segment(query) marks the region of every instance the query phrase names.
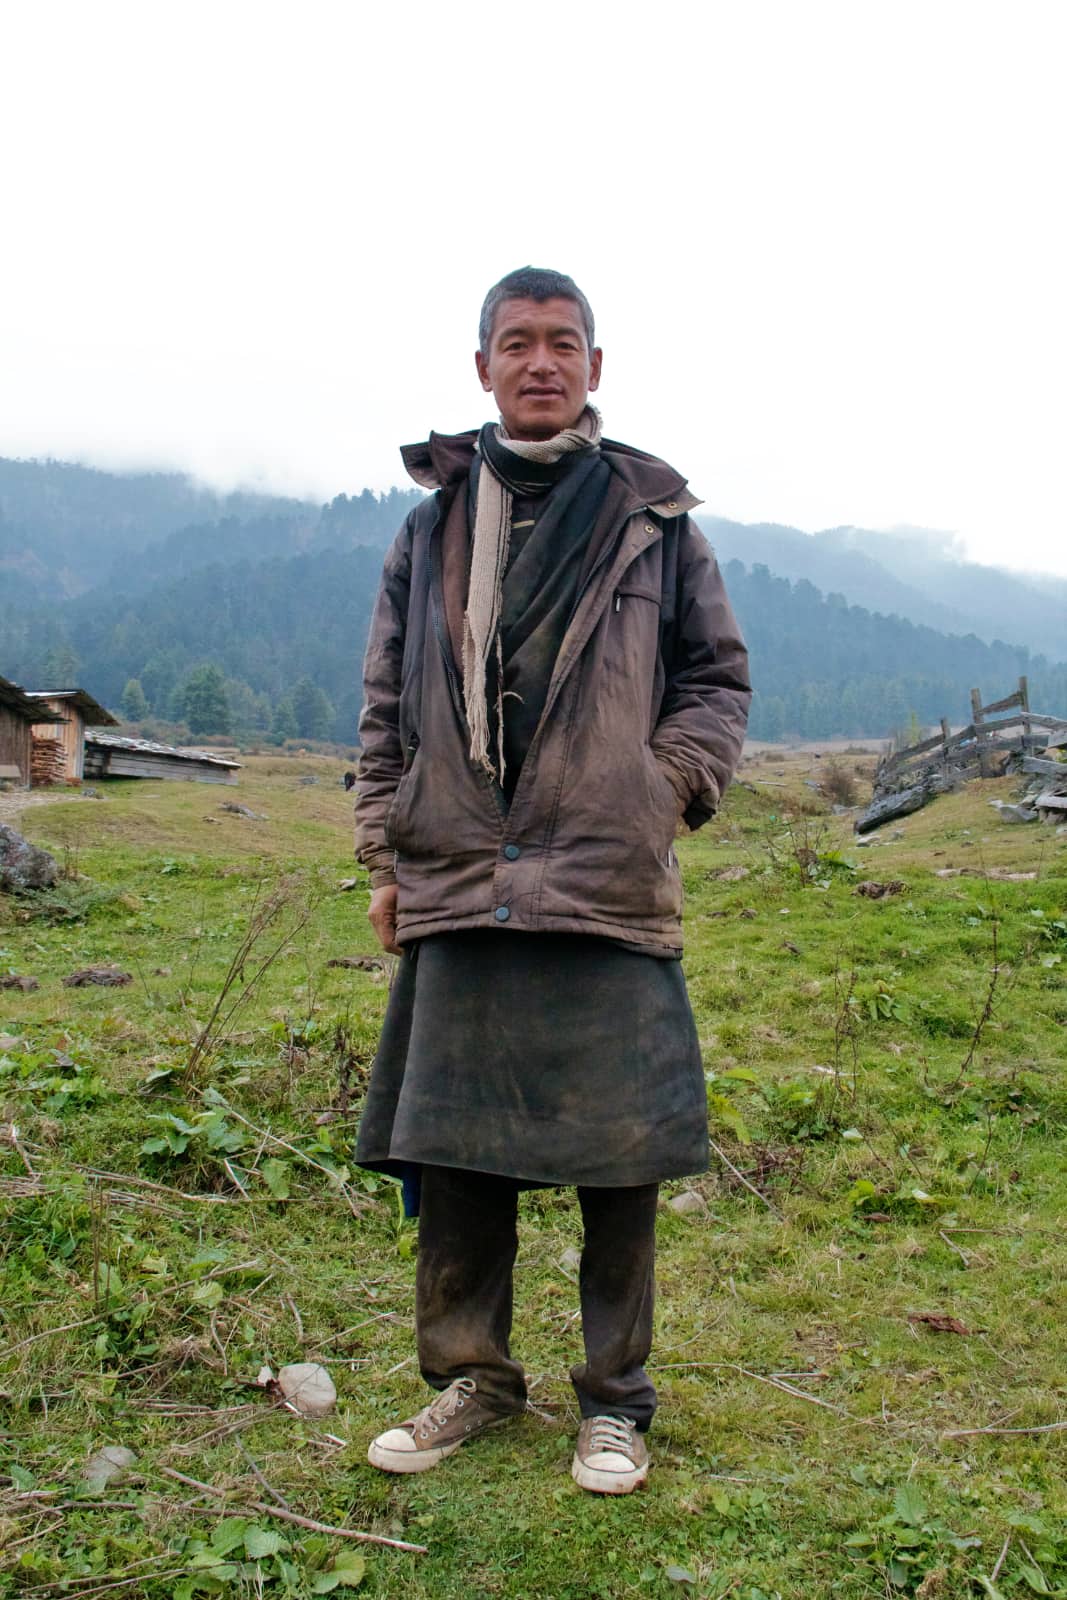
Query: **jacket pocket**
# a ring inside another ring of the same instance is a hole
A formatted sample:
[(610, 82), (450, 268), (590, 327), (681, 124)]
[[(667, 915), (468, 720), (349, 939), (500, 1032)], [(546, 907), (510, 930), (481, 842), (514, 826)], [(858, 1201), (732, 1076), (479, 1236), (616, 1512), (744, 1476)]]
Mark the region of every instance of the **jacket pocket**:
[(407, 761), (385, 817), (383, 831), (387, 846), (395, 850), (399, 848), (398, 839), (409, 793), (411, 789), (420, 743), (418, 735), (412, 732), (406, 748)]

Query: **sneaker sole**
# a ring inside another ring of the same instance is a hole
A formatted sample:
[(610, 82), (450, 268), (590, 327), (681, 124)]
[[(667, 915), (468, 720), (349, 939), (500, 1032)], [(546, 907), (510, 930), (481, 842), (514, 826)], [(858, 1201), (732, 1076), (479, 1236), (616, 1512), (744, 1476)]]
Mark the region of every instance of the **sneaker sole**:
[(447, 1445), (431, 1448), (400, 1452), (382, 1448), (376, 1440), (371, 1442), (367, 1454), (369, 1464), (383, 1471), (398, 1474), (410, 1474), (429, 1470), (460, 1448), (466, 1440), (459, 1440)]
[(484, 1424), (468, 1438), (462, 1438), (445, 1445), (407, 1451), (396, 1451), (381, 1447), (375, 1439), (368, 1448), (367, 1459), (370, 1464), (382, 1471), (398, 1474), (411, 1474), (430, 1470), (471, 1440), (492, 1429), (502, 1426), (513, 1419), (506, 1415), (498, 1420)]
[(588, 1467), (576, 1453), (572, 1461), (571, 1474), (580, 1487), (594, 1493), (619, 1495), (629, 1493), (644, 1487), (648, 1476), (648, 1464), (635, 1468), (629, 1473), (619, 1473), (605, 1472)]

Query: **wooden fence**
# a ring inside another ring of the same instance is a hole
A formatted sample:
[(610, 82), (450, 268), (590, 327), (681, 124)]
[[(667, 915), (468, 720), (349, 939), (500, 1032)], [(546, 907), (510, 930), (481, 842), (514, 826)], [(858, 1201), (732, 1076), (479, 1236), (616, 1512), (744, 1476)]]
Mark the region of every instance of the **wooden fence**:
[(971, 689), (972, 721), (953, 735), (946, 719), (942, 718), (939, 733), (883, 760), (877, 772), (875, 794), (899, 791), (937, 772), (963, 779), (995, 776), (1002, 764), (996, 758), (1007, 751), (1021, 754), (1024, 770), (1039, 772), (1064, 770), (1060, 764), (1041, 760), (1037, 753), (1067, 746), (1067, 720), (1030, 711), (1027, 677), (1021, 677), (1015, 693), (983, 706), (980, 690)]

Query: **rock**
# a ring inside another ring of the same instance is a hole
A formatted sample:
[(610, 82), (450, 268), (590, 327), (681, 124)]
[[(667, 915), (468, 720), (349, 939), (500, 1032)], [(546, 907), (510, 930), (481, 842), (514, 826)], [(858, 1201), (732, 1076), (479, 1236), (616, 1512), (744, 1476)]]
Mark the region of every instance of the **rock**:
[(581, 1253), (576, 1247), (570, 1246), (565, 1249), (558, 1263), (560, 1269), (567, 1276), (573, 1278), (579, 1273), (581, 1259)]
[(36, 977), (9, 974), (0, 976), (0, 990), (18, 990), (22, 992), (33, 992), (38, 990), (40, 986), (39, 981)]
[(906, 892), (907, 886), (902, 880), (893, 880), (882, 882), (868, 880), (859, 883), (854, 890), (855, 894), (875, 900)]
[(318, 782), (318, 776), (311, 774), (307, 774), (299, 776), (298, 781), (299, 786), (315, 786)]
[(0, 1036), (0, 1053), (7, 1053), (19, 1050), (23, 1047), (23, 1040), (13, 1034), (3, 1033)]
[(133, 982), (133, 976), (114, 966), (93, 966), (77, 971), (62, 980), (65, 987), (104, 986), (124, 986)]
[(740, 864), (735, 864), (719, 868), (711, 874), (713, 879), (724, 882), (733, 882), (742, 880), (750, 874), (750, 868)]
[(340, 968), (371, 971), (384, 971), (384, 961), (378, 957), (366, 955), (331, 958), (325, 965), (329, 968)]
[(680, 1193), (672, 1197), (668, 1203), (670, 1209), (680, 1215), (706, 1214), (707, 1210), (706, 1202), (700, 1194), (695, 1191), (689, 1190)]
[(286, 1400), (303, 1415), (311, 1417), (320, 1417), (328, 1414), (334, 1409), (337, 1397), (336, 1388), (326, 1369), (317, 1363), (301, 1362), (284, 1366), (279, 1372), (277, 1382)]
[(988, 803), (997, 810), (1001, 820), (1007, 823), (1018, 824), (1034, 822), (1038, 821), (1038, 811), (1025, 804), (1011, 804), (998, 800), (993, 800)]
[(11, 827), (0, 823), (0, 891), (24, 893), (53, 887), (58, 874), (57, 862), (49, 853), (33, 845)]
[(359, 879), (354, 877), (341, 879), (338, 884), (338, 889), (342, 891), (351, 891), (359, 886)]
[(265, 815), (256, 813), (251, 808), (235, 802), (223, 802), (218, 808), (224, 812), (252, 820), (269, 820)]
[(137, 1461), (135, 1453), (127, 1447), (116, 1445), (103, 1447), (91, 1455), (87, 1461), (83, 1480), (86, 1487), (94, 1491), (103, 1490), (109, 1483), (122, 1481)]
[(740, 920), (755, 920), (758, 916), (758, 912), (753, 908), (743, 908), (738, 914)]

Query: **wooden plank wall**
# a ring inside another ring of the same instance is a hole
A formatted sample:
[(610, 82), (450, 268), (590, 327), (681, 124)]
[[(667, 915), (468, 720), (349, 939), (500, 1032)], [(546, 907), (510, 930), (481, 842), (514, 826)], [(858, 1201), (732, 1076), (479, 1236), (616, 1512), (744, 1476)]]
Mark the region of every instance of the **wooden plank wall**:
[(237, 771), (210, 763), (184, 758), (169, 758), (157, 752), (141, 752), (89, 745), (86, 750), (85, 775), (89, 777), (126, 777), (160, 779), (170, 781), (191, 781), (232, 785), (237, 783)]
[(64, 768), (63, 777), (81, 779), (84, 772), (84, 737), (85, 725), (82, 712), (68, 701), (60, 699), (47, 699), (43, 703), (66, 719), (62, 724), (36, 724), (33, 731), (36, 736), (59, 740), (62, 746), (64, 755)]
[(18, 767), (24, 782), (28, 785), (30, 781), (32, 737), (31, 724), (4, 705), (0, 705), (0, 765), (12, 764)]

